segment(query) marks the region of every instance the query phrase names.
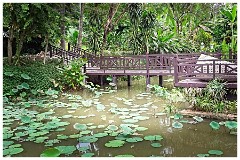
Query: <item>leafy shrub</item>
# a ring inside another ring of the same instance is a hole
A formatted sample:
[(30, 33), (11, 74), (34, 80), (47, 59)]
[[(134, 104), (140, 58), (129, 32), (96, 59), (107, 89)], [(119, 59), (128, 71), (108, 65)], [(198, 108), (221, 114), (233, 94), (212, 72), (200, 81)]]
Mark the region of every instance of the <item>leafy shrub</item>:
[(78, 60), (71, 61), (71, 63), (69, 65), (65, 66), (62, 67), (64, 68), (59, 68), (59, 69), (61, 73), (61, 78), (58, 79), (61, 84), (62, 85), (69, 88), (76, 89), (82, 86), (83, 86), (83, 81), (85, 78), (86, 77), (82, 71), (82, 67), (86, 64), (86, 59), (76, 59)]
[[(26, 83), (28, 84), (30, 89), (35, 90), (39, 90), (37, 89), (44, 90), (55, 86), (53, 84), (50, 80), (53, 79), (58, 79), (60, 75), (60, 74), (56, 67), (59, 63), (59, 62), (51, 60), (46, 62), (45, 66), (41, 61), (31, 61), (27, 60), (29, 61), (24, 61), (25, 65), (19, 66), (14, 66), (6, 64), (3, 65), (3, 94), (9, 93), (12, 89), (25, 82)], [(31, 79), (26, 80), (20, 75), (28, 75)]]

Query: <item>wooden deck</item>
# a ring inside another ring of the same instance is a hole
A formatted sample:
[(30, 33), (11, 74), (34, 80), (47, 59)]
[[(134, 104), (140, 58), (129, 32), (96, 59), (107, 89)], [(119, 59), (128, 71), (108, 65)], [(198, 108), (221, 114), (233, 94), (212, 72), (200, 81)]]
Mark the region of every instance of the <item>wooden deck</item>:
[(146, 76), (146, 85), (150, 84), (150, 76), (159, 76), (159, 84), (162, 84), (162, 76), (170, 75), (174, 75), (174, 86), (181, 87), (205, 87), (209, 80), (216, 79), (214, 78), (220, 77), (229, 82), (226, 85), (227, 88), (237, 88), (237, 60), (228, 60), (227, 62), (221, 59), (221, 53), (205, 53), (206, 55), (210, 55), (216, 57), (211, 59), (203, 60), (198, 59), (202, 53), (172, 54), (150, 54), (142, 55), (120, 56), (104, 56), (100, 55), (92, 54), (84, 50), (73, 47), (72, 51), (67, 51), (54, 47), (50, 46), (50, 56), (57, 56), (62, 58), (67, 65), (71, 60), (76, 59), (80, 57), (85, 57), (88, 61), (83, 70), (87, 75), (97, 75), (101, 77), (104, 75), (111, 75), (116, 78), (116, 76), (123, 76), (127, 75), (129, 80), (131, 75), (141, 75)]

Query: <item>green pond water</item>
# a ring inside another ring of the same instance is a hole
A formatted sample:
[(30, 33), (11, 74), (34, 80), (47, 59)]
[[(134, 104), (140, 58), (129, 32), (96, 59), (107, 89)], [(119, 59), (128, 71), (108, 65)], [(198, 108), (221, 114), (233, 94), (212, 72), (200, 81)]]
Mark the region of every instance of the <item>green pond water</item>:
[[(33, 100), (28, 104), (4, 104), (3, 117), (3, 145), (5, 156), (10, 155), (20, 157), (39, 157), (45, 149), (61, 146), (72, 146), (72, 148), (59, 156), (65, 156), (76, 157), (93, 155), (95, 157), (114, 157), (120, 155), (132, 155), (136, 157), (148, 157), (152, 156), (175, 157), (195, 157), (199, 154), (206, 154), (210, 150), (220, 150), (224, 153), (220, 156), (227, 157), (237, 157), (237, 136), (229, 134), (229, 131), (222, 125), (218, 131), (213, 131), (209, 125), (212, 120), (203, 118), (202, 122), (196, 124), (184, 123), (187, 119), (191, 123), (194, 119), (191, 117), (187, 117), (177, 120), (162, 113), (167, 104), (167, 100), (150, 93), (146, 93), (145, 86), (145, 78), (138, 81), (133, 81), (133, 86), (127, 87), (127, 82), (118, 82), (118, 90), (103, 91), (99, 91), (100, 96), (96, 96), (92, 93), (87, 91), (65, 93), (56, 99), (37, 101)], [(182, 121), (183, 127), (179, 129), (172, 127), (173, 121)], [(187, 102), (177, 104), (179, 109), (189, 107)], [(121, 140), (112, 145), (121, 145), (114, 148), (104, 146), (113, 146), (108, 142), (113, 140)], [(157, 135), (155, 140), (147, 140), (149, 135)], [(164, 81), (164, 85), (171, 88), (171, 82)], [(16, 154), (12, 154), (9, 148), (15, 148)], [(157, 79), (153, 78), (151, 84), (157, 84)]]

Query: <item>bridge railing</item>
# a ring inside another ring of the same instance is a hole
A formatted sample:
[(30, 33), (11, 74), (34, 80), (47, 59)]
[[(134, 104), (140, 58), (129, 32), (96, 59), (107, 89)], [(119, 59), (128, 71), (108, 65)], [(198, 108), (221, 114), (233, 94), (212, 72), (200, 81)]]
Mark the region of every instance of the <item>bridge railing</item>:
[(218, 59), (202, 60), (193, 60), (179, 59), (175, 59), (174, 62), (174, 75), (175, 83), (179, 83), (179, 80), (188, 79), (199, 79), (205, 81), (209, 81), (216, 78), (220, 78), (226, 81), (233, 82), (233, 81), (237, 82), (237, 61), (236, 59), (222, 60)]

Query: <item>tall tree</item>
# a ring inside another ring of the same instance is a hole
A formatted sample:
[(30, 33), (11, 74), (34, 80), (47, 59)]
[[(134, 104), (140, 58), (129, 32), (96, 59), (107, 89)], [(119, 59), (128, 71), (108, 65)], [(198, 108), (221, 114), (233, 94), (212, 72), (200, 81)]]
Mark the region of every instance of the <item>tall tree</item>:
[(79, 6), (80, 10), (79, 25), (78, 41), (78, 47), (81, 48), (82, 48), (82, 38), (83, 26), (83, 22), (84, 8), (84, 3), (80, 3)]
[(60, 23), (61, 27), (60, 25), (61, 31), (61, 44), (60, 44), (62, 49), (66, 49), (65, 42), (65, 31), (66, 33), (65, 28), (65, 3), (62, 3), (61, 6), (60, 15), (61, 13), (61, 25)]

